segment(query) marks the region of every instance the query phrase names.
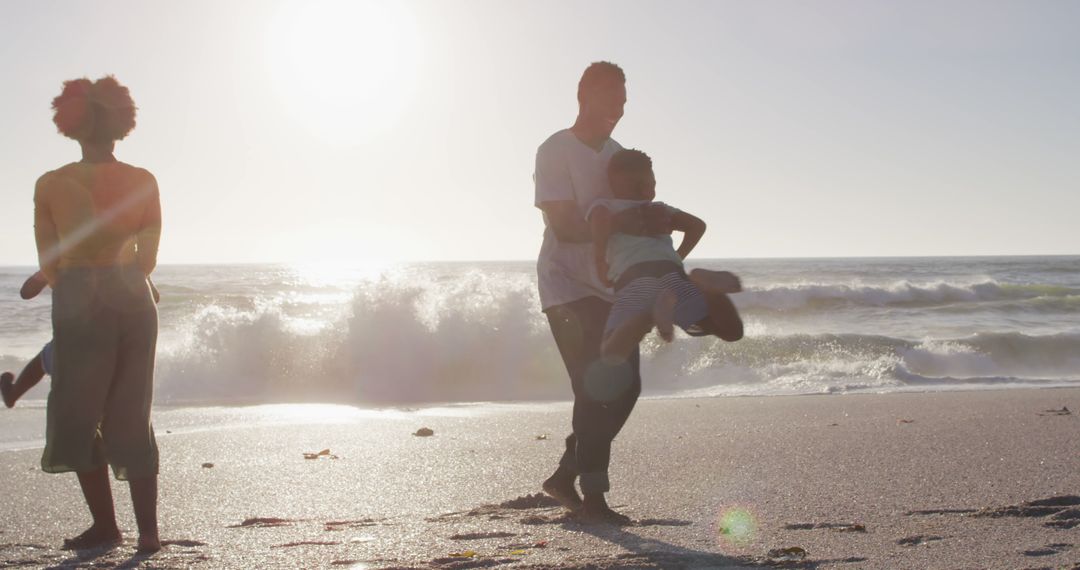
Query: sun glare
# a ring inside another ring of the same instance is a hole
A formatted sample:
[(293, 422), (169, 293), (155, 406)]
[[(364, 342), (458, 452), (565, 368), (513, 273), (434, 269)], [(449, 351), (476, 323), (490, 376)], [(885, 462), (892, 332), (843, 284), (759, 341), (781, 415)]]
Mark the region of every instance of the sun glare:
[(344, 286), (366, 280), (375, 280), (401, 264), (389, 261), (390, 260), (365, 258), (364, 262), (349, 266), (342, 266), (339, 261), (345, 257), (340, 257), (323, 262), (311, 260), (289, 264), (289, 268), (295, 273), (296, 277), (306, 284), (315, 286), (332, 285)]
[(335, 142), (344, 143), (372, 138), (395, 126), (400, 119), (411, 96), (417, 73), (418, 37), (412, 16), (406, 4), (386, 0), (285, 0), (279, 7), (270, 25), (268, 53), (270, 70), (280, 99), (293, 117), (316, 136)]

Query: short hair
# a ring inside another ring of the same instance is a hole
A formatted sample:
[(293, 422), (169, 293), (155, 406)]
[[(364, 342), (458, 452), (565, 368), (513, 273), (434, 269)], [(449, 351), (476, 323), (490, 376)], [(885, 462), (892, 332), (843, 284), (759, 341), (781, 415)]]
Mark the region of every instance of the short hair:
[(52, 100), (53, 120), (60, 133), (69, 138), (79, 141), (104, 142), (122, 140), (135, 128), (136, 107), (128, 89), (110, 75), (93, 82), (86, 78), (65, 81), (61, 94)]
[(590, 64), (584, 71), (579, 81), (577, 95), (579, 104), (583, 102), (585, 93), (614, 80), (620, 83), (625, 83), (626, 79), (624, 71), (616, 64), (606, 61), (600, 61)]
[(623, 149), (616, 152), (609, 161), (608, 166), (608, 170), (609, 174), (614, 172), (627, 173), (643, 173), (651, 171), (652, 167), (652, 159), (645, 153), (637, 149)]

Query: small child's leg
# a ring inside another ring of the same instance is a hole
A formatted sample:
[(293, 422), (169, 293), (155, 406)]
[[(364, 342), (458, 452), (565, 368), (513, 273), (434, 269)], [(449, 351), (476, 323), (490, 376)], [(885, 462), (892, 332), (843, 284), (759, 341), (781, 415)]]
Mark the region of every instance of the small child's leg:
[(732, 273), (727, 271), (716, 271), (706, 270), (698, 268), (691, 271), (688, 276), (693, 283), (706, 294), (713, 293), (722, 293), (727, 294), (741, 292), (742, 288), (740, 279)]
[(601, 349), (602, 357), (606, 360), (615, 360), (620, 361), (628, 359), (633, 350), (653, 327), (653, 315), (648, 312), (644, 312), (628, 320), (614, 329), (603, 338)]
[(678, 299), (674, 292), (665, 289), (658, 294), (650, 311), (641, 312), (617, 327), (605, 336), (601, 348), (602, 356), (606, 359), (625, 360), (654, 326), (663, 340), (670, 343), (674, 335), (674, 309)]
[(678, 298), (675, 292), (669, 289), (665, 289), (659, 293), (653, 306), (652, 313), (652, 318), (661, 339), (667, 342), (671, 342), (674, 338), (674, 330), (675, 308), (678, 302)]
[(707, 305), (709, 310), (710, 332), (725, 341), (732, 342), (740, 340), (744, 334), (744, 325), (734, 305), (725, 293), (705, 293)]
[(11, 408), (29, 390), (39, 383), (45, 374), (42, 362), (43, 355), (40, 353), (27, 364), (15, 380), (11, 372), (5, 372), (0, 379), (0, 388), (5, 406)]

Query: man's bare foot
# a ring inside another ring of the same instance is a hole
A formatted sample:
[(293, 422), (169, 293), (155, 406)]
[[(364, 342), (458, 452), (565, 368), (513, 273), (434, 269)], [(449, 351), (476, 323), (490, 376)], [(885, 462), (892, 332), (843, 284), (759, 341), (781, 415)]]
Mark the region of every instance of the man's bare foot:
[(678, 299), (675, 293), (668, 289), (659, 293), (653, 307), (653, 321), (657, 329), (659, 336), (666, 342), (671, 342), (674, 337), (674, 312)]
[(576, 519), (584, 523), (591, 524), (598, 524), (627, 525), (633, 523), (631, 518), (615, 511), (608, 506), (602, 495), (595, 499), (591, 496), (585, 498), (582, 508), (574, 514)]
[(76, 537), (64, 540), (62, 550), (80, 550), (114, 546), (119, 545), (122, 541), (122, 537), (118, 528), (114, 527), (108, 528), (104, 528), (96, 526), (92, 526)]
[(162, 547), (160, 540), (156, 533), (152, 535), (148, 535), (140, 534), (137, 546), (137, 552), (141, 554), (151, 554), (160, 551)]
[(707, 293), (721, 293), (728, 294), (742, 292), (741, 280), (731, 272), (725, 271), (713, 271), (698, 268), (691, 271), (689, 274), (690, 280), (703, 291)]
[(581, 508), (582, 504), (582, 500), (577, 491), (574, 485), (574, 478), (564, 476), (558, 471), (542, 483), (542, 488), (544, 492), (556, 500), (569, 510), (577, 510)]
[(16, 401), (12, 396), (14, 376), (11, 372), (5, 372), (0, 375), (0, 394), (6, 407), (11, 408), (15, 405)]

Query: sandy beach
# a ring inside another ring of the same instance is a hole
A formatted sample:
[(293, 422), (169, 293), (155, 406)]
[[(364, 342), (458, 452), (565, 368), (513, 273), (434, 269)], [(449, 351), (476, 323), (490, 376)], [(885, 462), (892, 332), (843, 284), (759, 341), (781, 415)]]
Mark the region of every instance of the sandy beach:
[[(161, 409), (156, 418), (162, 455), (160, 515), (166, 550), (149, 558), (136, 557), (127, 487), (113, 486), (127, 543), (114, 551), (73, 553), (59, 550), (62, 537), (75, 535), (89, 522), (73, 476), (50, 476), (38, 470), (39, 444), (24, 427), (44, 416), (40, 407), (3, 411), (0, 425), (24, 432), (0, 454), (3, 494), (0, 522), (0, 567), (413, 568), (698, 568), (775, 566), (813, 568), (1080, 568), (1080, 388), (870, 395), (642, 400), (615, 446), (610, 501), (636, 521), (624, 528), (582, 526), (542, 498), (530, 497), (558, 457), (569, 418), (569, 404), (468, 405), (426, 409), (373, 411), (341, 406), (306, 405)], [(435, 432), (430, 438), (413, 435), (424, 426)], [(316, 460), (303, 456), (329, 449)]]

